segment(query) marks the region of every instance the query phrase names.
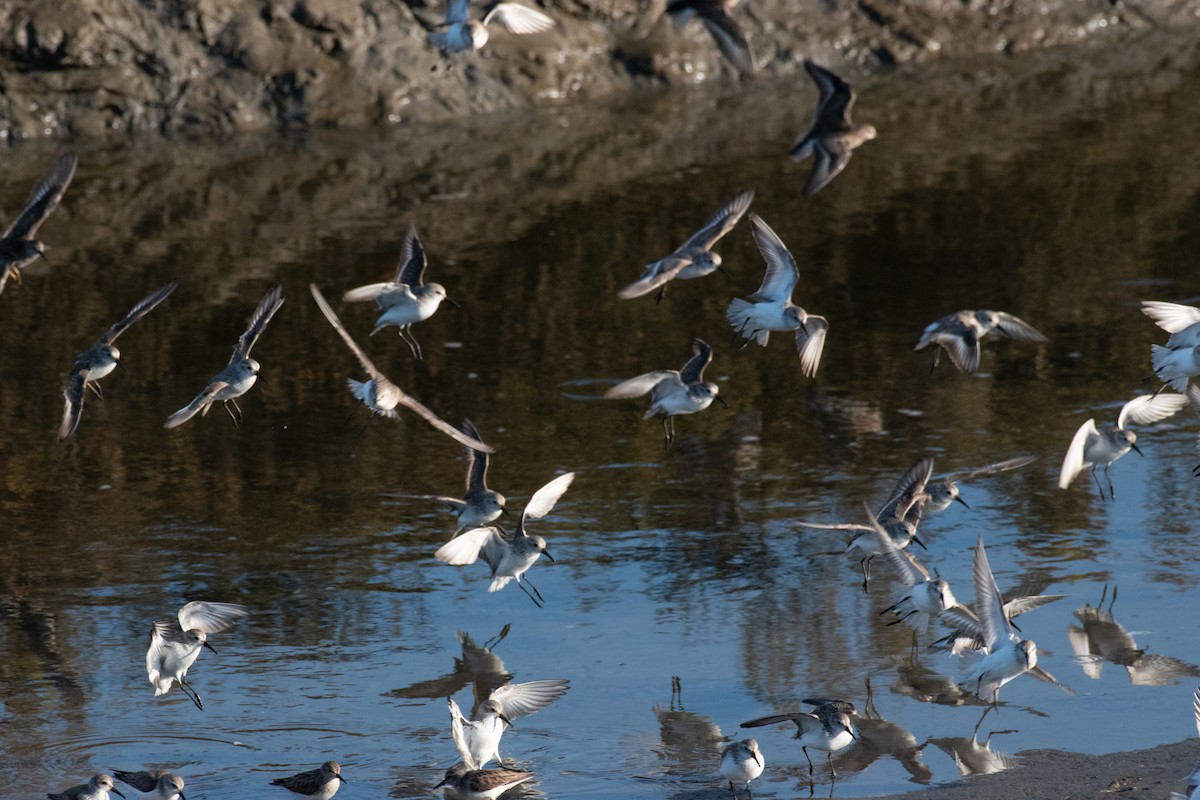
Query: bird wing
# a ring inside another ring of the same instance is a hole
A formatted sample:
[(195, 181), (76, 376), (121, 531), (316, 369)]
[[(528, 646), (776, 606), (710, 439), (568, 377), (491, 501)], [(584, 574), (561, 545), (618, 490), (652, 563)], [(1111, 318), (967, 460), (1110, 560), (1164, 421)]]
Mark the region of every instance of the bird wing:
[(1052, 602), (1062, 599), (1067, 595), (1026, 595), (1014, 597), (1004, 604), (1004, 611), (1010, 620), (1022, 614)]
[(464, 446), (486, 453), (493, 453), (495, 449), (482, 442), (469, 436), (442, 419), (421, 403), (393, 384), (388, 383), (398, 392), (399, 402), (422, 417), (428, 424), (450, 437)]
[(164, 424), (164, 428), (172, 429), (183, 424), (202, 411), (206, 411), (207, 407), (213, 402), (218, 393), (224, 390), (229, 385), (226, 381), (214, 380), (209, 382), (204, 390), (199, 394), (186, 406), (170, 415)]
[(814, 140), (814, 162), (808, 179), (803, 190), (804, 196), (812, 196), (829, 183), (846, 167), (852, 154), (852, 148), (839, 139), (827, 137)]
[(33, 189), (21, 210), (14, 218), (0, 238), (10, 238), (29, 239), (35, 235), (38, 229), (59, 204), (76, 171), (78, 159), (73, 152), (63, 154)]
[(812, 126), (812, 132), (817, 133), (843, 131), (850, 127), (850, 110), (856, 98), (855, 94), (848, 83), (831, 71), (806, 59), (804, 63), (805, 69), (818, 87), (820, 95)]
[(701, 13), (700, 19), (713, 38), (722, 54), (744, 75), (753, 75), (756, 71), (756, 60), (746, 33), (736, 19), (720, 7)]
[(554, 479), (537, 490), (532, 496), (524, 508), (521, 519), (521, 527), (523, 530), (525, 518), (539, 519), (549, 513), (574, 480), (575, 472), (568, 472)]
[(468, 770), (475, 770), (480, 767), (471, 754), (465, 738), (464, 726), (465, 718), (456, 702), (448, 696), (447, 703), (451, 719), (451, 732), (454, 743), (459, 752), (462, 759)]
[(272, 780), (272, 785), (278, 785), (304, 797), (312, 797), (318, 795), (325, 782), (321, 769), (317, 768), (286, 777)]
[(680, 373), (673, 370), (661, 370), (640, 375), (622, 382), (608, 389), (604, 394), (605, 399), (627, 399), (641, 396), (649, 392), (660, 382), (666, 379), (680, 380)]
[(1175, 414), (1188, 404), (1188, 399), (1185, 395), (1170, 393), (1161, 393), (1136, 397), (1125, 404), (1119, 413), (1117, 427), (1124, 429), (1127, 423), (1143, 425), (1159, 421)]
[(425, 272), (427, 264), (425, 252), (414, 226), (410, 225), (403, 241), (401, 255), (393, 283), (404, 284), (414, 287), (423, 285)]
[(700, 249), (709, 250), (724, 236), (734, 228), (748, 209), (754, 197), (754, 190), (750, 189), (741, 193), (728, 202), (709, 219), (702, 228), (691, 236), (677, 251)]
[(143, 793), (150, 793), (157, 787), (160, 774), (166, 774), (159, 771), (148, 772), (150, 771), (127, 772), (119, 770), (113, 770), (113, 776)]
[(686, 385), (703, 381), (703, 372), (712, 359), (712, 347), (704, 341), (698, 338), (693, 341), (693, 355), (683, 366), (679, 372), (680, 380)]
[(692, 258), (672, 255), (648, 265), (639, 279), (625, 287), (618, 292), (618, 297), (622, 299), (630, 299), (648, 294), (676, 277), (680, 271), (693, 263)]
[(885, 525), (889, 523), (903, 521), (909, 509), (921, 496), (931, 473), (934, 462), (932, 458), (925, 457), (919, 460), (904, 473), (895, 486), (888, 500), (875, 517)]
[(238, 340), (229, 363), (233, 363), (248, 357), (251, 350), (269, 322), (282, 305), (284, 301), (282, 297), (282, 285), (277, 285), (264, 296), (252, 316), (248, 327)]
[(70, 377), (68, 385), (63, 394), (65, 399), (63, 416), (58, 435), (60, 441), (67, 439), (74, 433), (80, 422), (84, 400), (85, 380), (81, 370), (76, 370)]
[(496, 529), (488, 526), (468, 530), (451, 540), (436, 551), (434, 558), (450, 565), (459, 566), (475, 563), (482, 555), (488, 564), (498, 563), (506, 544)]
[(935, 332), (930, 338), (932, 342), (943, 347), (951, 361), (961, 371), (967, 374), (972, 374), (978, 371), (980, 359), (979, 332), (975, 327), (967, 326), (960, 326), (953, 330), (943, 330)]
[(556, 25), (554, 20), (541, 12), (519, 4), (518, 3), (498, 3), (483, 19), (483, 24), (487, 25), (494, 20), (513, 34), (531, 34), (548, 30)]
[(978, 539), (973, 564), (975, 591), (975, 609), (983, 628), (984, 640), (990, 651), (995, 651), (996, 647), (1011, 636), (1011, 625), (1004, 610), (1002, 598), (986, 555), (981, 534)]
[(790, 300), (795, 286), (798, 281), (798, 269), (792, 256), (778, 236), (757, 214), (751, 213), (750, 218), (754, 238), (767, 267), (762, 283), (759, 288), (750, 298), (756, 301), (782, 302)]
[(981, 467), (949, 474), (944, 476), (943, 480), (951, 483), (969, 480), (1019, 468), (1028, 465), (1038, 458), (1034, 455), (1026, 455), (1005, 460)]
[(182, 631), (199, 630), (207, 634), (226, 630), (239, 620), (249, 616), (249, 610), (243, 605), (223, 602), (192, 601), (180, 608), (177, 615)]
[(904, 585), (910, 587), (915, 586), (929, 580), (929, 573), (908, 551), (899, 549), (892, 537), (875, 519), (867, 509), (868, 517), (878, 545), (883, 556), (893, 568)]
[(364, 370), (369, 374), (372, 379), (387, 381), (386, 377), (378, 370), (365, 353), (354, 341), (336, 314), (329, 305), (315, 284), (310, 284), (310, 291), (319, 308), (359, 361)]
[(823, 728), (822, 724), (815, 714), (803, 712), (794, 712), (767, 716), (754, 719), (740, 724), (740, 728), (760, 727), (785, 722), (793, 722), (799, 730), (800, 735)]
[(529, 715), (547, 706), (563, 696), (569, 688), (569, 679), (546, 679), (501, 686), (492, 692), (489, 699), (496, 701), (501, 707), (501, 715), (511, 720), (515, 718)]
[(1088, 439), (1093, 436), (1100, 437), (1093, 419), (1089, 419), (1077, 431), (1068, 449), (1062, 465), (1058, 484), (1061, 489), (1066, 489), (1074, 479), (1085, 467), (1084, 452)]
[(828, 323), (825, 317), (814, 315), (808, 315), (805, 320), (804, 325), (795, 331), (795, 340), (800, 359), (802, 372), (807, 377), (814, 377), (818, 369), (825, 344), (828, 331)]
[[(486, 479), (489, 463), (489, 457), (486, 452), (477, 450), (472, 447), (464, 447), (468, 462), (465, 497), (470, 498), (487, 490)], [(479, 432), (473, 423), (468, 419), (464, 419), (461, 429), (464, 434), (473, 439), (482, 441)]]
[(1035, 665), (1032, 669), (1028, 670), (1029, 674), (1041, 681), (1048, 683), (1055, 686), (1070, 696), (1075, 696), (1075, 691), (1067, 685), (1058, 680), (1041, 666)]
[(154, 308), (169, 296), (179, 284), (177, 281), (172, 281), (139, 301), (123, 318), (109, 328), (99, 340), (100, 344), (110, 345), (129, 327)]
[(1046, 336), (1012, 314), (1005, 312), (994, 312), (996, 321), (996, 330), (1006, 336), (1015, 340), (1034, 342), (1044, 342), (1048, 341)]
[(1149, 317), (1161, 328), (1171, 334), (1178, 333), (1190, 326), (1200, 322), (1200, 308), (1160, 301), (1142, 301), (1142, 311)]

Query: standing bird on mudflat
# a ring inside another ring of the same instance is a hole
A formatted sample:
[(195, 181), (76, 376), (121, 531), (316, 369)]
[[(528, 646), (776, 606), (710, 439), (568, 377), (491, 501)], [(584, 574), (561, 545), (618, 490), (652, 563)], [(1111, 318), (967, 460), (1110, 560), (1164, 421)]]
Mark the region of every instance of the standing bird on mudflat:
[(718, 48), (728, 61), (743, 75), (750, 76), (756, 72), (756, 62), (754, 53), (744, 29), (732, 13), (741, 0), (669, 0), (665, 9), (676, 31), (680, 31), (694, 17), (700, 20), (713, 38)]
[(712, 347), (702, 339), (694, 339), (693, 344), (693, 355), (680, 370), (661, 370), (643, 374), (624, 381), (608, 389), (603, 396), (607, 399), (628, 399), (651, 393), (651, 404), (643, 416), (646, 421), (661, 413), (665, 416), (663, 422), (666, 445), (670, 447), (675, 437), (674, 416), (697, 413), (709, 407), (714, 399), (726, 406), (724, 400), (718, 396), (719, 388), (715, 383), (703, 381), (703, 372), (712, 359)]
[(570, 681), (566, 679), (545, 679), (521, 683), (509, 683), (494, 690), (487, 699), (474, 709), (469, 719), (464, 716), (453, 698), (446, 698), (451, 719), (451, 731), (453, 740), (465, 765), (470, 769), (481, 769), (493, 760), (502, 763), (498, 749), (501, 738), (514, 719), (535, 713), (561, 698), (568, 691)]
[(253, 314), (248, 327), (236, 343), (227, 366), (213, 377), (202, 392), (186, 406), (170, 415), (163, 426), (170, 429), (183, 424), (197, 414), (206, 415), (210, 407), (217, 402), (222, 402), (236, 427), (241, 424), (242, 413), (235, 399), (248, 392), (260, 378), (266, 383), (266, 378), (262, 376), (260, 363), (249, 355), (251, 350), (274, 315), (283, 304), (282, 285), (275, 287), (266, 294)]
[[(515, 578), (520, 589), (539, 607), (543, 607), (544, 599), (538, 590), (527, 577), (522, 581), (523, 576), (543, 554), (552, 561), (556, 560), (547, 551), (544, 537), (529, 535), (525, 529), (526, 519), (539, 519), (549, 513), (574, 480), (575, 473), (569, 472), (554, 479), (536, 491), (525, 506), (512, 539), (506, 539), (496, 527), (486, 526), (466, 531), (441, 547), (434, 555), (438, 560), (453, 566), (473, 564), (481, 557), (491, 569), (489, 592), (496, 592), (503, 588)], [(533, 590), (533, 595), (525, 588), (526, 584)]]
[(152, 310), (172, 293), (179, 284), (173, 281), (140, 300), (123, 318), (113, 325), (89, 348), (75, 358), (64, 394), (64, 412), (58, 435), (60, 441), (67, 439), (74, 433), (80, 422), (84, 400), (85, 389), (89, 389), (102, 398), (97, 381), (106, 376), (121, 364), (121, 353), (112, 343), (128, 328)]
[(219, 602), (192, 601), (180, 608), (177, 615), (178, 622), (170, 619), (158, 620), (153, 624), (146, 662), (149, 680), (155, 687), (155, 697), (167, 694), (176, 682), (199, 709), (203, 710), (202, 700), (186, 679), (186, 674), (198, 656), (201, 648), (206, 648), (216, 654), (216, 650), (207, 641), (208, 635), (226, 630), (250, 614), (245, 607), (238, 604)]
[(804, 699), (804, 703), (815, 706), (812, 712), (796, 712), (773, 715), (754, 719), (740, 724), (742, 728), (758, 727), (791, 721), (796, 725), (797, 731), (794, 738), (801, 740), (803, 751), (809, 764), (809, 776), (814, 774), (814, 765), (808, 753), (809, 748), (827, 752), (832, 777), (836, 780), (837, 774), (832, 761), (832, 754), (844, 748), (859, 737), (851, 719), (857, 712), (853, 704), (839, 700), (817, 699)]
[[(987, 310), (964, 310), (944, 317), (927, 326), (914, 350), (921, 350), (932, 344), (944, 349), (952, 362), (962, 373), (973, 374), (979, 370), (980, 358), (980, 338), (993, 331), (1008, 338), (1020, 341), (1043, 343), (1049, 340), (1044, 335), (1012, 314)], [(932, 369), (936, 369), (939, 362), (941, 350), (935, 348)]]
[(398, 387), (379, 371), (361, 348), (354, 341), (336, 314), (329, 305), (315, 284), (310, 284), (310, 290), (319, 308), (371, 378), (365, 382), (349, 379), (348, 383), (351, 393), (363, 403), (373, 414), (395, 419), (399, 418), (396, 407), (402, 405), (417, 413), (430, 425), (465, 446), (486, 453), (494, 453), (493, 448), (453, 427)]
[(656, 301), (661, 301), (665, 292), (666, 284), (672, 280), (683, 280), (701, 277), (719, 270), (724, 274), (721, 256), (711, 251), (716, 243), (734, 228), (749, 207), (754, 195), (754, 190), (748, 190), (735, 197), (713, 215), (700, 230), (669, 255), (645, 266), (642, 276), (638, 280), (622, 289), (617, 295), (622, 299), (629, 299), (645, 295), (657, 289)]
[(810, 128), (796, 139), (790, 151), (792, 159), (799, 162), (811, 156), (814, 160), (813, 168), (803, 190), (804, 196), (811, 196), (830, 183), (848, 164), (854, 149), (877, 136), (877, 130), (871, 124), (854, 124), (851, 119), (851, 109), (857, 96), (847, 82), (829, 70), (806, 59), (804, 63), (805, 68), (818, 87), (820, 95)]
[(753, 800), (749, 785), (751, 781), (759, 777), (765, 768), (765, 762), (756, 740), (746, 739), (729, 743), (723, 749), (719, 765), (720, 774), (729, 781), (729, 787), (734, 800), (738, 800), (734, 783), (744, 783), (748, 800)]
[(343, 298), (346, 302), (363, 302), (374, 301), (380, 314), (371, 336), (390, 325), (397, 325), (399, 335), (416, 358), (422, 358), (422, 349), (410, 330), (413, 324), (430, 318), (444, 301), (457, 305), (447, 297), (446, 290), (440, 283), (424, 283), (427, 261), (425, 252), (414, 227), (410, 226), (403, 242), (400, 260), (393, 281), (368, 285), (345, 291)]
[(469, 0), (446, 0), (445, 21), (427, 33), (430, 43), (446, 52), (463, 52), (483, 49), (489, 39), (488, 26), (494, 21), (513, 34), (524, 35), (547, 31), (556, 25), (554, 20), (539, 11), (517, 3), (503, 2), (496, 4), (480, 21), (469, 19)]
[(34, 238), (39, 228), (59, 204), (76, 171), (78, 160), (74, 153), (68, 152), (61, 156), (31, 192), (21, 209), (0, 237), (0, 294), (10, 278), (21, 283), (21, 269), (39, 257), (45, 258), (45, 244)]
[(123, 798), (126, 796), (115, 788), (112, 777), (102, 773), (92, 777), (88, 783), (69, 788), (60, 793), (47, 793), (48, 800), (110, 800), (110, 793), (115, 794)]
[(1093, 419), (1087, 420), (1077, 431), (1069, 447), (1060, 470), (1059, 487), (1065, 490), (1079, 473), (1088, 467), (1104, 500), (1104, 488), (1096, 474), (1097, 469), (1102, 463), (1109, 490), (1109, 499), (1115, 499), (1115, 492), (1109, 473), (1111, 464), (1132, 450), (1144, 455), (1136, 443), (1137, 435), (1124, 427), (1129, 423), (1142, 425), (1156, 422), (1171, 416), (1188, 404), (1188, 398), (1180, 394), (1155, 394), (1136, 397), (1122, 406), (1115, 427), (1098, 430)]
[(145, 797), (151, 797), (157, 800), (187, 800), (183, 792), (185, 784), (183, 778), (166, 770), (159, 770), (131, 772), (118, 770), (113, 770), (114, 777), (131, 786)]
[(465, 764), (459, 763), (447, 769), (443, 778), (433, 789), (446, 787), (446, 797), (456, 800), (494, 800), (512, 788), (532, 780), (535, 776), (534, 772), (517, 769), (469, 769)]
[(743, 348), (753, 341), (765, 348), (771, 331), (793, 332), (803, 374), (807, 377), (814, 377), (818, 369), (829, 326), (826, 317), (809, 314), (801, 307), (792, 302), (792, 295), (799, 278), (799, 270), (794, 259), (779, 237), (760, 217), (752, 213), (750, 217), (754, 239), (766, 264), (766, 271), (759, 289), (747, 299), (735, 298), (726, 310), (726, 318), (737, 334), (747, 340)]
[(270, 784), (282, 787), (309, 800), (330, 800), (346, 780), (342, 777), (340, 765), (335, 761), (326, 761), (318, 768), (302, 772), (292, 776), (272, 780)]

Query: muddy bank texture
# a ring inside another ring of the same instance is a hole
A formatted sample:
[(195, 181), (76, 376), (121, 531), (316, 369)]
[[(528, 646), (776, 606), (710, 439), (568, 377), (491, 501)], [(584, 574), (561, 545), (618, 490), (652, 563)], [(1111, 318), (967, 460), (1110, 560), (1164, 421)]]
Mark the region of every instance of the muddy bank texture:
[(880, 797), (875, 800), (1012, 800), (1018, 797), (1039, 800), (1170, 800), (1172, 793), (1186, 791), (1186, 779), (1200, 758), (1200, 745), (1193, 739), (1184, 742), (1150, 749), (1096, 756), (1074, 754), (1055, 750), (1037, 750), (1021, 753), (1012, 769), (996, 774), (971, 777), (958, 782), (906, 794)]
[[(426, 26), (441, 21), (441, 0), (7, 0), (0, 4), (0, 137), (11, 139), (151, 131), (209, 134), (248, 130), (448, 120), (479, 112), (558, 104), (652, 86), (740, 80), (697, 20), (677, 34), (662, 14), (666, 0), (542, 0), (540, 6), (558, 21), (555, 31), (519, 37), (498, 29), (483, 52), (444, 56), (426, 41)], [(1199, 0), (748, 0), (737, 9), (754, 45), (761, 79), (800, 74), (806, 56), (856, 75), (881, 65), (992, 53), (1005, 54), (1089, 41), (1108, 45), (1152, 29), (1200, 26)]]

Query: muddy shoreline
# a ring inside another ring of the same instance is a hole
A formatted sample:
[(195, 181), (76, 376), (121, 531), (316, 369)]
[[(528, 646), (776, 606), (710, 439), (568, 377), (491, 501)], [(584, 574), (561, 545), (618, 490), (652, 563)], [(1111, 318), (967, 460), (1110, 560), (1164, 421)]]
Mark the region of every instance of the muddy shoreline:
[(481, 52), (445, 56), (427, 42), (426, 30), (442, 20), (441, 2), (420, 0), (197, 0), (187, 3), (128, 3), (121, 0), (18, 0), (0, 7), (0, 136), (8, 140), (157, 132), (208, 136), (255, 130), (282, 130), (446, 122), (497, 111), (566, 106), (711, 82), (735, 88), (762, 81), (803, 80), (802, 61), (809, 57), (859, 78), (894, 66), (985, 56), (999, 70), (1009, 69), (1032, 51), (1088, 43), (1112, 49), (1147, 31), (1194, 30), (1200, 17), (1200, 0), (859, 0), (755, 0), (737, 9), (756, 54), (758, 77), (745, 81), (723, 60), (703, 26), (695, 21), (677, 33), (662, 15), (665, 3), (633, 0), (545, 0), (541, 5), (558, 23), (552, 32), (522, 37), (498, 32)]

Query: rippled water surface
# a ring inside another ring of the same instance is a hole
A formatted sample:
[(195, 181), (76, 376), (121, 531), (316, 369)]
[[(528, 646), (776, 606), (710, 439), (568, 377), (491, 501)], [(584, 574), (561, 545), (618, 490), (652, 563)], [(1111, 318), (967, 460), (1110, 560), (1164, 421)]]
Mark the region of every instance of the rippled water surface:
[[(493, 652), (513, 679), (570, 678), (568, 695), (507, 733), (501, 753), (539, 775), (529, 797), (719, 798), (715, 753), (742, 721), (833, 695), (871, 712), (859, 749), (840, 758), (834, 796), (872, 795), (954, 780), (981, 707), (939, 704), (956, 660), (912, 651), (909, 631), (885, 625), (886, 567), (865, 595), (842, 533), (799, 529), (796, 521), (856, 521), (922, 453), (947, 472), (1031, 452), (1032, 467), (962, 486), (966, 502), (923, 522), (924, 560), (969, 601), (971, 548), (982, 533), (1003, 590), (1031, 580), (1068, 597), (1018, 620), (1044, 651), (1040, 662), (1078, 694), (1022, 678), (1002, 690), (1003, 705), (980, 729), (996, 752), (1048, 747), (1095, 753), (1154, 745), (1194, 736), (1189, 697), (1199, 678), (1196, 423), (1190, 412), (1137, 432), (1146, 458), (1130, 455), (1112, 467), (1117, 501), (1103, 503), (1085, 475), (1065, 493), (1054, 486), (1063, 451), (1086, 418), (1111, 424), (1124, 400), (1149, 390), (1148, 345), (1165, 337), (1136, 308), (1136, 300), (1195, 297), (1200, 185), (1192, 143), (1165, 133), (1197, 130), (1196, 86), (1173, 72), (1137, 83), (1050, 74), (976, 93), (970, 68), (955, 77), (889, 75), (866, 82), (856, 113), (882, 131), (829, 188), (810, 200), (798, 194), (804, 171), (782, 157), (813, 102), (810, 87), (760, 85), (738, 96), (649, 97), (627, 107), (475, 122), (465, 131), (366, 130), (308, 137), (81, 147), (79, 175), (43, 234), (54, 249), (0, 298), (0, 748), (5, 797), (31, 796), (79, 783), (98, 770), (170, 766), (186, 777), (190, 800), (279, 796), (266, 782), (335, 758), (344, 766), (344, 798), (426, 797), (454, 758), (444, 697), (472, 702), (460, 631), (479, 644), (505, 633)], [(458, 492), (465, 467), (457, 446), (415, 419), (353, 421), (345, 380), (362, 372), (307, 295), (313, 281), (329, 295), (390, 276), (408, 223), (418, 225), (435, 279), (458, 301), (415, 329), (427, 356), (417, 363), (391, 328), (369, 339), (372, 309), (334, 302), (349, 328), (392, 379), (453, 422), (469, 416), (496, 450), (490, 480), (517, 508), (556, 473), (576, 471), (576, 482), (547, 519), (529, 523), (553, 554), (529, 573), (548, 602), (539, 610), (515, 586), (488, 595), (485, 567), (446, 567), (431, 555), (453, 532), (453, 518), (408, 495)], [(831, 321), (820, 374), (805, 380), (787, 335), (736, 354), (722, 313), (731, 298), (757, 289), (763, 267), (745, 223), (719, 245), (729, 273), (670, 286), (664, 301), (615, 299), (644, 263), (679, 244), (731, 195), (751, 186), (755, 210), (781, 235), (801, 265), (797, 301)], [(213, 639), (188, 676), (206, 702), (202, 713), (177, 690), (155, 699), (143, 666), (150, 625), (193, 598), (244, 603), (253, 617)], [(594, 400), (612, 380), (683, 364), (695, 335), (714, 343), (712, 377), (731, 406), (678, 419), (678, 442), (666, 452), (658, 422), (641, 422), (645, 403)], [(267, 378), (241, 401), (246, 423), (238, 430), (220, 408), (171, 432), (161, 425), (220, 369), (258, 299), (280, 281), (287, 302), (254, 350)], [(985, 340), (983, 374), (968, 378), (911, 350), (926, 323), (960, 308), (1006, 309), (1049, 335), (1046, 347)], [(107, 377), (70, 443), (55, 442), (70, 361), (142, 296), (174, 277), (182, 287), (119, 340), (126, 368)], [(769, 765), (756, 797), (808, 795), (807, 764), (789, 728), (755, 731)], [(1110, 613), (1145, 653), (1076, 658), (1086, 610), (1118, 597)], [(0, 208), (10, 215), (56, 151), (32, 146), (4, 150)], [(818, 794), (830, 792), (828, 771), (817, 769)]]

